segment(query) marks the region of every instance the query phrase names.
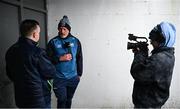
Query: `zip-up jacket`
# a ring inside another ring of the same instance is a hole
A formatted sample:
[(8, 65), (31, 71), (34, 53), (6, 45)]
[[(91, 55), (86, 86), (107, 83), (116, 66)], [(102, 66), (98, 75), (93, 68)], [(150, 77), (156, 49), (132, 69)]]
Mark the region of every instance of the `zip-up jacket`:
[[(75, 37), (70, 34), (65, 38), (61, 38), (59, 35), (50, 40), (48, 44), (47, 51), (49, 56), (51, 60), (55, 66), (57, 70), (57, 72), (56, 77), (61, 78), (65, 78), (69, 79), (75, 76), (81, 76), (82, 74), (83, 69), (83, 65), (82, 61), (83, 61), (81, 45), (80, 41)], [(67, 53), (71, 53), (72, 57), (72, 60), (68, 61), (61, 61), (59, 60), (60, 56), (62, 56)]]
[(45, 108), (46, 106), (45, 100), (44, 97), (50, 93), (49, 87), (47, 81), (48, 79), (52, 79), (54, 75), (56, 72), (56, 70), (54, 66), (50, 61), (45, 51), (37, 46), (36, 47), (37, 43), (27, 38), (21, 37), (20, 37), (18, 41), (14, 45), (9, 48), (6, 54), (6, 69), (8, 77), (13, 81), (15, 90), (15, 99), (17, 107), (24, 108)]

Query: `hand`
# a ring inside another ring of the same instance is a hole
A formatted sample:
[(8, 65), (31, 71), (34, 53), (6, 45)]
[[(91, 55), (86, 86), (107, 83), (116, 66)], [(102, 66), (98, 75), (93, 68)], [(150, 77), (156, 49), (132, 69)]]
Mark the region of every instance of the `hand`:
[(148, 48), (148, 44), (141, 44), (143, 45), (136, 48), (133, 48), (132, 51), (135, 55), (136, 54), (139, 52), (143, 53), (144, 54), (146, 55), (144, 56), (148, 56), (149, 49)]
[(134, 53), (136, 53), (141, 49), (137, 48), (133, 48), (132, 51)]
[(68, 54), (64, 54), (63, 56), (60, 56), (59, 60), (62, 61), (68, 61), (72, 60), (72, 56), (69, 52)]
[(139, 47), (139, 51), (143, 53), (145, 55), (143, 56), (148, 56), (149, 49), (148, 48), (148, 44), (144, 43), (145, 44), (141, 44), (143, 45)]
[(143, 52), (148, 52), (149, 51), (148, 46), (148, 44), (143, 44), (143, 45), (139, 47), (139, 50)]
[(148, 46), (149, 45), (145, 42), (141, 42), (138, 47), (140, 51), (145, 52), (149, 51)]

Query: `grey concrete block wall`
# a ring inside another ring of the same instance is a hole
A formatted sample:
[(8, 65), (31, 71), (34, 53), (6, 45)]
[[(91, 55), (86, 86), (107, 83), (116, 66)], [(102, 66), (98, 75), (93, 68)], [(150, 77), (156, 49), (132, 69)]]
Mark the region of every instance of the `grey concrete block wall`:
[[(8, 108), (12, 108), (16, 107), (15, 105), (14, 92), (13, 87), (13, 83), (7, 78), (9, 77), (7, 77), (5, 72), (1, 72), (0, 81), (0, 108), (6, 108), (4, 107)], [(1, 71), (3, 71), (2, 69)]]
[[(162, 21), (167, 21), (171, 22), (176, 25), (177, 33), (177, 40), (175, 45), (176, 49), (176, 63), (174, 71), (173, 78), (171, 86), (170, 97), (164, 107), (180, 107), (180, 86), (179, 82), (180, 78), (179, 70), (180, 58), (179, 59), (180, 51), (180, 40), (179, 36), (180, 34), (178, 30), (180, 29), (180, 0), (48, 0), (48, 35), (49, 39), (50, 39), (57, 35), (57, 25), (59, 21), (63, 15), (68, 15), (70, 19), (72, 28), (72, 34), (76, 36), (81, 40), (83, 48), (84, 56), (84, 73), (81, 79), (81, 81), (73, 99), (73, 107), (101, 108), (106, 107), (118, 108), (121, 107), (133, 107), (132, 101), (131, 97), (133, 84), (133, 80), (129, 72), (131, 63), (133, 58), (133, 55), (131, 51), (127, 51), (126, 49), (128, 33), (133, 33), (139, 36), (148, 36), (150, 30), (156, 25)], [(55, 103), (55, 97), (53, 97), (53, 103)]]
[[(180, 108), (180, 82), (179, 84), (180, 76), (179, 71), (180, 57), (179, 59), (180, 51), (180, 32), (178, 31), (180, 28), (180, 0), (48, 0), (48, 38), (50, 39), (57, 35), (57, 24), (64, 14), (68, 15), (70, 19), (72, 28), (72, 34), (76, 36), (81, 40), (83, 48), (84, 58), (84, 73), (78, 88), (75, 94), (73, 101), (73, 107), (88, 108), (103, 108), (107, 107), (116, 108), (126, 108), (133, 107), (131, 96), (132, 92), (133, 80), (129, 72), (130, 67), (133, 56), (132, 52), (126, 50), (127, 40), (127, 33), (133, 33), (139, 36), (148, 36), (149, 31), (157, 24), (163, 21), (167, 21), (171, 22), (176, 25), (177, 33), (177, 38), (175, 46), (176, 50), (175, 54), (176, 56), (176, 60), (174, 72), (171, 87), (170, 94), (170, 98), (164, 106), (166, 108)], [(1, 72), (0, 83), (0, 107), (15, 107), (14, 102), (12, 83), (6, 78), (5, 72)], [(56, 108), (56, 99), (53, 94), (52, 101), (52, 106)]]

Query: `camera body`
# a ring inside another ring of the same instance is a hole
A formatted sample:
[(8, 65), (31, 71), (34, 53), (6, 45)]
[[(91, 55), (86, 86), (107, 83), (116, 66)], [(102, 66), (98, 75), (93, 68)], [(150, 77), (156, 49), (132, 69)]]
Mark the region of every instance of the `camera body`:
[[(148, 40), (146, 37), (141, 37), (135, 36), (132, 34), (127, 34), (130, 36), (127, 38), (131, 41), (135, 41), (135, 43), (129, 42), (127, 43), (127, 47), (128, 51), (130, 49), (135, 49), (139, 48), (142, 49), (146, 47), (147, 49), (148, 43), (147, 44)], [(137, 39), (146, 40), (144, 41), (138, 41)]]

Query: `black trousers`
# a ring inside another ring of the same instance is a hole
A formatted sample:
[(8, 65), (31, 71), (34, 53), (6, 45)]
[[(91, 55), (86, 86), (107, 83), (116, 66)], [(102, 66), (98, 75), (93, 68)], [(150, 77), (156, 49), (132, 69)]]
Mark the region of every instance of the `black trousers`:
[(71, 108), (72, 100), (73, 97), (76, 89), (78, 85), (79, 81), (79, 78), (76, 76), (70, 79), (66, 79), (62, 78), (64, 79), (59, 78), (58, 80), (54, 80), (54, 91), (57, 98), (57, 108)]

